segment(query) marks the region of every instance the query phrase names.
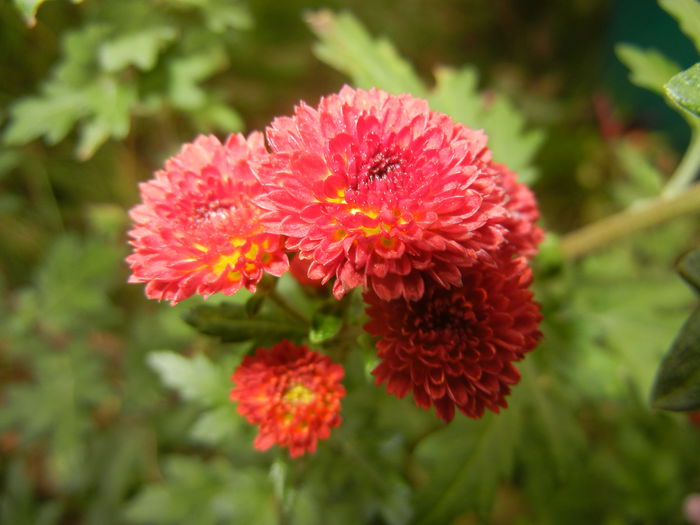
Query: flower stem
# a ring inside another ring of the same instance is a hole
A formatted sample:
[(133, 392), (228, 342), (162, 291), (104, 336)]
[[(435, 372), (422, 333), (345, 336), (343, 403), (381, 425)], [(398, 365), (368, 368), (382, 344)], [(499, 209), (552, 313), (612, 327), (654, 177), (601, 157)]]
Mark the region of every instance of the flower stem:
[[(631, 234), (687, 214), (700, 212), (700, 183), (696, 183), (681, 193), (670, 196), (666, 198), (661, 197), (640, 206), (610, 216), (563, 236), (561, 240), (561, 249), (564, 259), (576, 259), (616, 241), (624, 238)], [(693, 162), (696, 169), (700, 161), (700, 147), (692, 156), (698, 158)], [(681, 166), (672, 179), (680, 181), (676, 177), (682, 169)], [(690, 172), (690, 168), (682, 168)], [(687, 157), (682, 161), (685, 163)]]
[(306, 316), (290, 305), (288, 301), (277, 292), (276, 288), (273, 288), (267, 292), (267, 297), (275, 303), (279, 308), (293, 319), (302, 323), (307, 326), (310, 321)]
[(700, 167), (700, 129), (697, 125), (691, 127), (692, 131), (690, 143), (687, 150), (673, 174), (666, 184), (662, 192), (662, 197), (671, 197), (680, 193), (689, 185), (690, 185), (697, 174)]

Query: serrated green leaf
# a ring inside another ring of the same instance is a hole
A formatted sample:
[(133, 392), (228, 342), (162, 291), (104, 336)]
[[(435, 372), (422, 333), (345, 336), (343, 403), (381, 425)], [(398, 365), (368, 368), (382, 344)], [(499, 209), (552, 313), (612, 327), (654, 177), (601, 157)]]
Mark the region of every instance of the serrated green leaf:
[(505, 97), (498, 97), (491, 105), (484, 109), (479, 127), (484, 129), (489, 138), (488, 146), (493, 151), (493, 157), (496, 162), (503, 163), (518, 174), (520, 183), (530, 184), (534, 182), (535, 174), (531, 169), (533, 157), (544, 139), (544, 134), (539, 130), (525, 130), (525, 119)]
[(132, 106), (136, 101), (137, 96), (135, 88), (131, 86), (119, 84), (113, 78), (103, 77), (95, 82), (89, 91), (90, 98), (86, 102), (90, 104), (93, 115), (80, 126), (80, 136), (76, 150), (76, 154), (80, 160), (88, 160), (102, 144), (110, 138), (121, 139), (127, 136), (130, 125), (130, 111)]
[(635, 46), (624, 44), (619, 44), (614, 48), (619, 59), (627, 66), (630, 71), (630, 81), (639, 86), (663, 94), (664, 92), (664, 86), (669, 79), (680, 71), (680, 67), (658, 51), (652, 49), (648, 50), (643, 50)]
[(150, 71), (155, 65), (159, 54), (165, 46), (174, 40), (177, 35), (173, 27), (165, 26), (145, 27), (134, 33), (126, 34), (102, 43), (98, 51), (98, 59), (102, 69), (109, 72), (116, 72), (132, 65), (143, 71)]
[(519, 181), (528, 184), (533, 183), (536, 175), (532, 168), (533, 158), (544, 138), (543, 132), (536, 130), (526, 130), (524, 118), (510, 101), (499, 95), (490, 105), (485, 105), (482, 96), (477, 90), (477, 74), (470, 66), (456, 71), (449, 68), (440, 68), (435, 71), (437, 85), (429, 97), (431, 108), (448, 114), (458, 121), (473, 129), (483, 129), (489, 139), (488, 145), (492, 152), (495, 161), (506, 165), (519, 175)]
[(311, 328), (309, 332), (309, 339), (311, 343), (318, 344), (333, 338), (339, 333), (343, 325), (342, 318), (332, 314), (319, 311), (313, 315), (311, 323)]
[(472, 128), (480, 127), (481, 114), (483, 110), (483, 105), (478, 90), (478, 75), (473, 67), (464, 67), (458, 70), (441, 66), (435, 70), (436, 85), (428, 99), (432, 109), (448, 114), (457, 121)]
[(691, 38), (697, 50), (700, 54), (700, 3), (696, 0), (659, 0), (659, 5), (678, 20), (681, 29), (687, 36)]
[(306, 331), (303, 326), (289, 324), (282, 319), (272, 318), (250, 318), (244, 306), (231, 303), (222, 303), (218, 305), (200, 305), (191, 310), (185, 317), (186, 322), (202, 333), (220, 338), (223, 342), (240, 342), (250, 340), (280, 340), (284, 338), (302, 334)]
[(3, 141), (9, 145), (20, 145), (43, 136), (48, 144), (55, 144), (63, 139), (73, 127), (77, 121), (89, 114), (89, 108), (85, 103), (85, 92), (62, 86), (57, 86), (47, 90), (40, 96), (22, 98), (10, 107), (10, 122), (3, 135)]
[(696, 248), (683, 256), (678, 262), (676, 268), (683, 279), (694, 289), (696, 293), (700, 294), (700, 249)]
[(227, 371), (222, 370), (204, 355), (198, 354), (191, 358), (188, 358), (170, 351), (151, 352), (148, 357), (148, 364), (159, 376), (164, 384), (177, 392), (186, 400), (196, 402), (205, 406), (211, 406), (223, 403), (227, 401), (230, 384), (227, 377)]
[(669, 352), (664, 358), (659, 369), (651, 394), (652, 406), (666, 410), (683, 411), (700, 410), (700, 308), (697, 308), (681, 329)]
[(695, 65), (675, 75), (664, 85), (664, 89), (667, 96), (677, 104), (683, 108), (696, 116), (700, 116), (700, 63), (696, 63)]
[(353, 15), (346, 13), (337, 14), (327, 10), (320, 10), (308, 16), (306, 20), (320, 41), (314, 46), (314, 51), (319, 59), (350, 76), (356, 86), (367, 89), (375, 87), (397, 94), (402, 93), (409, 93), (417, 97), (425, 97), (426, 93), (425, 87), (408, 62), (401, 58), (390, 42), (383, 39), (374, 39)]

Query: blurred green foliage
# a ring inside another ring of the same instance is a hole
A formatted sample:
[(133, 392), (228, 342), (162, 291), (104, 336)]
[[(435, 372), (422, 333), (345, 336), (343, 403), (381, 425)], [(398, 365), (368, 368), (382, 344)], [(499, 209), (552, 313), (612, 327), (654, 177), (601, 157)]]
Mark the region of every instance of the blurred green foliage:
[[(683, 219), (634, 236), (577, 263), (562, 260), (552, 234), (537, 261), (537, 295), (545, 314), (543, 343), (520, 367), (523, 377), (502, 413), (479, 420), (456, 419), (447, 427), (406, 400), (399, 401), (374, 386), (369, 372), (376, 361), (371, 340), (361, 334), (362, 304), (356, 293), (341, 310), (284, 276), (275, 291), (299, 308), (309, 325), (289, 317), (269, 296), (185, 301), (176, 307), (148, 303), (137, 286), (126, 286), (126, 209), (137, 201), (137, 184), (195, 134), (261, 127), (302, 97), (311, 102), (345, 82), (426, 96), (433, 107), (488, 133), (495, 157), (535, 185), (547, 227), (560, 232), (658, 196), (678, 159), (663, 134), (629, 128), (596, 83), (600, 43), (590, 42), (606, 18), (605, 1), (545, 2), (534, 10), (511, 2), (441, 1), (431, 8), (416, 0), (403, 2), (401, 17), (389, 1), (357, 2), (355, 14), (307, 10), (321, 6), (312, 1), (132, 0), (86, 0), (82, 3), (17, 1), (0, 5), (2, 59), (0, 175), (0, 451), (0, 522), (32, 524), (417, 523), (569, 524), (682, 523), (681, 500), (700, 487), (699, 431), (682, 416), (648, 409), (647, 396), (658, 364), (696, 300), (674, 273), (673, 260), (697, 240), (697, 220)], [(343, 401), (343, 423), (315, 454), (289, 463), (283, 451), (256, 452), (251, 448), (255, 430), (243, 422), (228, 399), (229, 376), (244, 353), (271, 338), (269, 319), (287, 319), (272, 326), (294, 340), (308, 339), (335, 358), (345, 358), (347, 398)], [(659, 91), (680, 68), (658, 53), (625, 46), (618, 51), (637, 83)], [(696, 44), (700, 34), (691, 21), (697, 2), (662, 2)]]

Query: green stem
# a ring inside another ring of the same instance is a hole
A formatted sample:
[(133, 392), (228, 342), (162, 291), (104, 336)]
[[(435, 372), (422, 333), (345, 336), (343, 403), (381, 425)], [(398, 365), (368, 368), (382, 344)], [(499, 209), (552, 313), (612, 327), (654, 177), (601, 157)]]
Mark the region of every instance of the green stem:
[(577, 259), (595, 250), (627, 237), (631, 234), (687, 214), (700, 212), (700, 183), (696, 183), (681, 193), (667, 198), (659, 198), (642, 205), (602, 219), (568, 234), (562, 237), (561, 244), (562, 255), (566, 259)]
[(700, 128), (696, 125), (692, 127), (691, 141), (688, 148), (681, 161), (673, 174), (666, 184), (662, 192), (661, 196), (665, 198), (674, 196), (680, 193), (689, 185), (690, 185), (697, 174), (700, 167)]
[(286, 298), (280, 295), (274, 287), (266, 294), (279, 308), (293, 319), (302, 323), (307, 327), (311, 321), (306, 316), (290, 305)]

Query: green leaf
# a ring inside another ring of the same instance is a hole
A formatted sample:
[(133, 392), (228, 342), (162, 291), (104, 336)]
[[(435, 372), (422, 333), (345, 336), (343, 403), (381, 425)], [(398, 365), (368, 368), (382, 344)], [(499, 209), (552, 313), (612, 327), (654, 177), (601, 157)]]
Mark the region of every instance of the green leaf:
[(545, 135), (539, 130), (525, 130), (525, 118), (506, 97), (499, 96), (491, 105), (484, 109), (482, 118), (479, 127), (483, 128), (489, 137), (488, 147), (493, 151), (493, 157), (496, 162), (503, 163), (519, 175), (519, 182), (529, 184), (534, 183), (535, 175), (531, 167), (534, 156), (542, 142)]
[(440, 67), (435, 70), (436, 85), (429, 98), (431, 108), (449, 115), (456, 120), (469, 127), (478, 128), (482, 116), (483, 104), (478, 89), (478, 75), (474, 68), (466, 66), (458, 70), (446, 67)]
[(218, 337), (224, 342), (240, 342), (250, 340), (262, 341), (277, 340), (296, 335), (302, 335), (305, 331), (304, 327), (287, 323), (283, 319), (258, 317), (250, 318), (245, 306), (227, 302), (216, 305), (200, 305), (191, 310), (185, 317), (185, 321), (201, 333)]
[(194, 441), (211, 446), (216, 446), (235, 435), (240, 428), (242, 420), (238, 415), (232, 402), (207, 411), (198, 418), (190, 430), (190, 436)]
[(435, 88), (428, 98), (432, 109), (448, 114), (456, 120), (473, 129), (482, 128), (489, 137), (488, 147), (492, 150), (495, 161), (506, 165), (519, 175), (519, 181), (528, 184), (534, 182), (535, 174), (531, 167), (533, 159), (544, 138), (544, 134), (538, 130), (526, 130), (524, 117), (509, 100), (500, 95), (490, 104), (485, 106), (482, 95), (477, 90), (478, 77), (473, 68), (465, 67), (459, 70), (447, 68), (438, 68), (435, 73), (437, 83)]
[(137, 95), (135, 87), (117, 83), (115, 79), (108, 77), (103, 77), (95, 82), (89, 91), (90, 98), (86, 102), (92, 107), (92, 115), (80, 128), (80, 138), (76, 150), (76, 154), (80, 160), (88, 160), (102, 144), (109, 138), (122, 139), (128, 134), (130, 123), (130, 110), (136, 101)]
[(151, 352), (148, 357), (148, 364), (157, 373), (164, 384), (179, 393), (184, 399), (207, 406), (211, 406), (227, 402), (230, 383), (227, 377), (228, 373), (217, 366), (204, 355), (198, 354), (191, 358), (188, 358), (170, 351)]
[(309, 339), (311, 343), (318, 344), (333, 338), (339, 333), (343, 325), (343, 319), (331, 313), (326, 313), (322, 311), (317, 311), (314, 315), (311, 322), (311, 328), (309, 332)]
[(497, 487), (503, 478), (511, 472), (514, 459), (514, 451), (521, 434), (522, 421), (520, 411), (511, 408), (498, 415), (488, 414), (481, 420), (455, 419), (444, 429), (423, 440), (416, 451), (416, 458), (428, 476), (425, 484), (416, 492), (418, 516), (415, 522), (419, 524), (450, 523), (457, 516), (467, 511), (476, 509), (484, 514), (489, 510)]
[(680, 71), (680, 67), (660, 53), (655, 50), (643, 50), (635, 46), (624, 44), (620, 44), (615, 47), (618, 58), (627, 66), (630, 71), (630, 81), (641, 87), (664, 94), (664, 86), (669, 79)]
[(103, 70), (110, 72), (116, 72), (132, 65), (141, 70), (148, 71), (154, 68), (159, 54), (164, 48), (168, 44), (176, 38), (177, 34), (174, 28), (167, 26), (157, 26), (155, 27), (147, 27), (135, 32), (123, 35), (103, 43), (98, 49), (98, 60)]
[(675, 75), (664, 85), (664, 89), (667, 96), (677, 104), (686, 110), (697, 116), (700, 116), (700, 63), (696, 63), (695, 65)]
[(700, 3), (696, 0), (659, 0), (660, 6), (678, 20), (681, 29), (686, 35), (692, 39), (697, 50), (700, 54)]
[(654, 407), (674, 411), (688, 411), (700, 409), (700, 308), (696, 308), (684, 325), (668, 353), (663, 359), (652, 390), (651, 400)]
[(169, 96), (174, 107), (184, 110), (191, 110), (199, 108), (205, 105), (208, 99), (207, 92), (198, 84), (217, 72), (224, 68), (228, 61), (226, 53), (223, 47), (215, 45), (197, 53), (185, 55), (172, 60), (168, 63), (170, 75), (169, 90)]
[(320, 41), (314, 47), (314, 51), (318, 58), (336, 69), (345, 73), (351, 77), (354, 85), (367, 89), (375, 87), (397, 94), (409, 93), (417, 97), (426, 97), (426, 91), (423, 83), (408, 62), (401, 58), (390, 42), (383, 39), (374, 39), (353, 15), (346, 13), (336, 14), (328, 10), (321, 10), (307, 16), (307, 22)]
[(126, 508), (126, 518), (135, 523), (173, 525), (188, 523), (200, 525), (217, 525), (225, 523), (249, 523), (257, 525), (272, 525), (277, 523), (274, 501), (272, 497), (272, 484), (268, 476), (258, 468), (236, 468), (229, 462), (221, 458), (206, 462), (195, 457), (173, 456), (166, 459), (164, 468), (165, 478), (162, 483), (146, 486)]
[(42, 95), (23, 98), (13, 104), (10, 109), (10, 122), (3, 135), (4, 142), (9, 145), (20, 145), (43, 136), (48, 144), (56, 144), (65, 137), (77, 121), (89, 114), (90, 108), (85, 103), (85, 91), (77, 90), (59, 84), (58, 86), (47, 86)]
[(247, 7), (237, 2), (230, 0), (208, 0), (204, 5), (205, 10), (206, 24), (209, 29), (216, 33), (224, 33), (230, 29), (241, 30), (250, 29), (253, 24), (253, 20)]
[[(36, 23), (36, 14), (39, 8), (46, 0), (14, 0), (15, 5), (24, 18), (28, 26), (33, 27)], [(78, 3), (83, 0), (73, 0), (74, 3)]]
[(683, 279), (700, 295), (700, 249), (696, 248), (683, 256), (678, 262), (676, 266), (677, 270)]

